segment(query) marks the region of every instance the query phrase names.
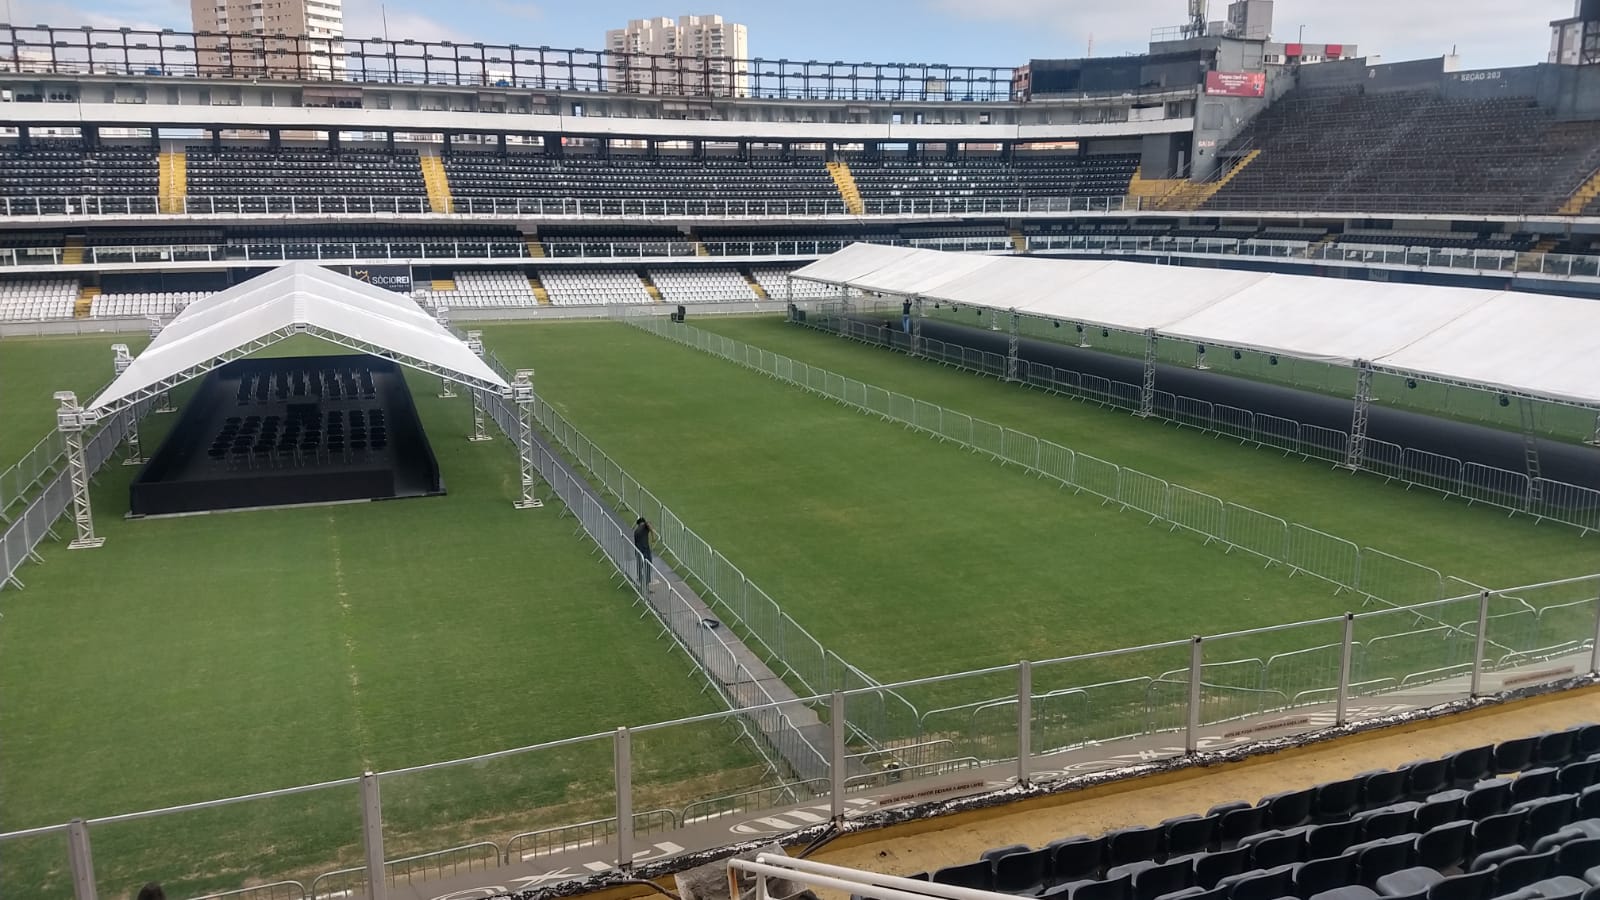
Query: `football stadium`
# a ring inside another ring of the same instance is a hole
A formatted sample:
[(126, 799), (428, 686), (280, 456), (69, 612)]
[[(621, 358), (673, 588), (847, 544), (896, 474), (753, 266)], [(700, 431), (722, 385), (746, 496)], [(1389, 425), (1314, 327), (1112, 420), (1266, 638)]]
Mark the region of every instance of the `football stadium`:
[(1600, 884), (1600, 2), (1553, 23), (1550, 61), (1477, 71), (1446, 57), (1380, 62), (1351, 45), (1276, 42), (1262, 0), (1241, 0), (1213, 23), (1202, 1), (1138, 55), (1035, 60), (1009, 67), (821, 62), (385, 40), (0, 24), (0, 897), (274, 900), (846, 896), (876, 900), (1596, 900)]

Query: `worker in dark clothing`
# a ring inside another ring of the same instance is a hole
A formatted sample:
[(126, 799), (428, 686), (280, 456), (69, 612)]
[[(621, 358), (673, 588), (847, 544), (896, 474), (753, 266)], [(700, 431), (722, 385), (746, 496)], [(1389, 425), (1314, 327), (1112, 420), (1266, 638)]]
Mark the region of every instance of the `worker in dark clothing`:
[(658, 537), (644, 517), (638, 517), (633, 532), (633, 542), (636, 549), (636, 580), (641, 590), (647, 593), (650, 589), (653, 561), (652, 542)]

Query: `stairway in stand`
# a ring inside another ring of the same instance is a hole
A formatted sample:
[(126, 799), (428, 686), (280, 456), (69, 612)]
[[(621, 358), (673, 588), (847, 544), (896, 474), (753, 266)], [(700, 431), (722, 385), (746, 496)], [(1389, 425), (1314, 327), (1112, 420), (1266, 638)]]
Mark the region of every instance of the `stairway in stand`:
[(864, 203), (860, 194), (858, 186), (847, 163), (840, 161), (826, 163), (828, 171), (834, 182), (849, 213), (855, 215), (864, 215)]
[(187, 179), (187, 168), (186, 153), (179, 151), (174, 152), (163, 152), (159, 154), (159, 183), (158, 208), (162, 214), (179, 215), (186, 213)]
[(1028, 244), (1026, 236), (1020, 228), (1016, 227), (1012, 227), (1009, 232), (1011, 242), (1013, 249), (1016, 254), (1024, 254), (1028, 253)]
[(530, 288), (540, 306), (547, 306), (551, 305), (551, 301), (548, 291), (543, 285), (536, 272), (530, 270), (527, 275)]
[(74, 306), (74, 318), (79, 319), (89, 318), (92, 311), (93, 303), (102, 293), (102, 288), (91, 286), (82, 286)]
[(740, 273), (759, 299), (763, 301), (769, 301), (771, 297), (750, 272), (741, 269)]
[(664, 302), (663, 296), (659, 288), (650, 278), (647, 273), (640, 271), (638, 276), (647, 294), (652, 298), (653, 302), (660, 303)]
[(64, 239), (61, 259), (63, 265), (82, 265), (85, 258), (85, 237), (81, 235), (69, 235)]
[(1185, 182), (1158, 203), (1158, 208), (1164, 210), (1198, 210), (1217, 193), (1259, 157), (1262, 151), (1256, 148), (1237, 161), (1230, 170), (1218, 179), (1202, 182)]
[(524, 240), (527, 253), (530, 258), (547, 258), (547, 253), (545, 248), (535, 229), (527, 231), (524, 235)]
[(454, 211), (453, 199), (447, 174), (442, 159), (437, 155), (430, 152), (420, 156), (420, 164), (429, 199), (431, 212), (438, 214), (446, 214)]

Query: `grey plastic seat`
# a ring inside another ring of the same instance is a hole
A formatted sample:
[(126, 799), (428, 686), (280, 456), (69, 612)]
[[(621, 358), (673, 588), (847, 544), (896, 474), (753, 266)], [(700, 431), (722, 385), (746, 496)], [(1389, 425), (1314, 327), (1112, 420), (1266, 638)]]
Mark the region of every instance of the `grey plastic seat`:
[(1433, 886), (1443, 880), (1444, 876), (1434, 868), (1425, 866), (1414, 866), (1398, 870), (1378, 878), (1375, 889), (1380, 896), (1394, 898), (1413, 898), (1424, 897)]
[(1429, 889), (1428, 900), (1485, 900), (1492, 886), (1493, 870), (1484, 871), (1447, 876)]
[(1349, 885), (1338, 887), (1311, 895), (1310, 900), (1374, 900), (1381, 895), (1369, 888), (1359, 885)]
[(1422, 834), (1417, 840), (1415, 846), (1417, 865), (1444, 871), (1458, 867), (1465, 862), (1471, 845), (1473, 822), (1459, 821), (1436, 827)]
[(1558, 875), (1536, 882), (1529, 887), (1545, 900), (1580, 900), (1593, 886), (1582, 879), (1567, 875)]
[(1513, 802), (1519, 802), (1547, 796), (1553, 793), (1556, 788), (1559, 770), (1551, 767), (1539, 767), (1523, 771), (1512, 783)]

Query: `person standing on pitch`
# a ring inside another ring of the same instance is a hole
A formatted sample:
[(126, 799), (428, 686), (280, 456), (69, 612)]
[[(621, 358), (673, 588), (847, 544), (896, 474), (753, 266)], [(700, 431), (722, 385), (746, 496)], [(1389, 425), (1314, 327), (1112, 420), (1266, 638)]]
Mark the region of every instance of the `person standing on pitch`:
[(642, 590), (648, 593), (650, 588), (653, 557), (651, 544), (656, 538), (656, 533), (644, 517), (638, 517), (633, 532), (633, 541), (637, 555), (637, 580)]

